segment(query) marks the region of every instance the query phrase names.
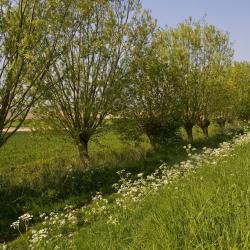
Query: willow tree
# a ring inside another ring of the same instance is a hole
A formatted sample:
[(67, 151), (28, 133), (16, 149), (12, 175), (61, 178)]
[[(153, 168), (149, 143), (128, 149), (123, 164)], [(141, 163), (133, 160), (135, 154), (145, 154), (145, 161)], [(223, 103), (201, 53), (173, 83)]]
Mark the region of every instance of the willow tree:
[[(143, 133), (147, 136), (154, 150), (158, 150), (161, 145), (166, 143), (175, 133), (178, 126), (177, 98), (176, 91), (176, 75), (173, 70), (173, 66), (170, 62), (168, 47), (166, 43), (165, 34), (162, 30), (154, 32), (151, 31), (152, 34), (150, 39), (141, 52), (131, 64), (131, 70), (124, 93), (123, 100), (124, 105), (122, 108), (121, 113), (127, 125), (130, 125), (129, 129), (125, 126), (126, 130), (128, 130), (131, 137), (131, 133), (139, 136)], [(152, 31), (155, 26), (151, 26)]]
[(176, 28), (169, 31), (168, 42), (169, 40), (169, 46), (172, 47), (171, 56), (172, 63), (176, 66), (179, 77), (178, 90), (179, 88), (179, 98), (181, 107), (180, 115), (189, 141), (193, 141), (192, 129), (195, 124), (198, 124), (203, 130), (205, 135), (208, 136), (208, 130), (207, 129), (214, 105), (216, 105), (214, 93), (214, 89), (218, 87), (220, 77), (231, 62), (232, 55), (232, 51), (228, 35), (222, 32), (215, 27), (204, 22), (194, 21), (190, 19), (180, 24), (177, 28)]
[(231, 96), (231, 113), (230, 111), (231, 116), (238, 118), (242, 120), (249, 121), (250, 119), (250, 63), (248, 62), (235, 62), (231, 69), (230, 80), (229, 82), (233, 90), (234, 90)]
[(236, 102), (237, 96), (237, 91), (230, 80), (231, 72), (231, 64), (230, 67), (224, 67), (224, 71), (221, 67), (218, 67), (218, 72), (215, 76), (211, 90), (212, 90), (210, 97), (211, 95), (211, 97), (209, 101), (210, 107), (210, 118), (219, 125), (220, 129), (224, 129), (227, 120), (228, 121), (233, 121), (236, 117), (236, 113), (234, 110), (234, 106)]
[(43, 118), (52, 126), (58, 130), (70, 136), (78, 146), (82, 165), (86, 167), (90, 165), (90, 161), (88, 149), (88, 144), (91, 137), (97, 133), (104, 120), (108, 115), (112, 115), (123, 88), (123, 81), (128, 72), (128, 66), (133, 57), (134, 52), (141, 48), (145, 35), (143, 30), (144, 20), (148, 16), (141, 10), (141, 6), (138, 0), (90, 1), (75, 1), (75, 8), (72, 10), (70, 24), (68, 28), (64, 30), (61, 42), (65, 50), (53, 66), (46, 81), (52, 83), (52, 87), (44, 97), (44, 102), (40, 105)]
[[(39, 91), (43, 88), (42, 81), (56, 56), (55, 47), (60, 29), (61, 25), (64, 21), (65, 15), (57, 6), (57, 1), (25, 0), (17, 1), (0, 1), (0, 147), (15, 133), (22, 124), (28, 114), (36, 101), (39, 97)], [(65, 5), (61, 0), (60, 5)], [(51, 32), (53, 29), (53, 37)]]
[(198, 120), (196, 123), (202, 130), (206, 138), (208, 138), (208, 126), (210, 125), (210, 121), (221, 117), (221, 114), (228, 112), (228, 111), (232, 105), (231, 104), (232, 89), (228, 83), (230, 72), (231, 67), (232, 63), (233, 51), (230, 40), (229, 35), (219, 30), (214, 26), (205, 24), (203, 33), (202, 38), (202, 50), (201, 57), (204, 59), (201, 59), (201, 69), (200, 67), (201, 76), (200, 83), (201, 87), (201, 91), (199, 96), (201, 108)]

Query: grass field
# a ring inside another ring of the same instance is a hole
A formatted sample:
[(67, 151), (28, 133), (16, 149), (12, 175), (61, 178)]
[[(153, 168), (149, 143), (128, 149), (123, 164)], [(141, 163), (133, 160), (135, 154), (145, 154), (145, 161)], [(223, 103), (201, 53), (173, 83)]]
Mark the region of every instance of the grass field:
[[(78, 159), (78, 150), (74, 143), (70, 139), (49, 131), (45, 133), (35, 132), (18, 132), (0, 149), (0, 172), (5, 168), (9, 168), (13, 169), (19, 166), (39, 165), (41, 164), (50, 163), (54, 161), (63, 160), (75, 163)], [(90, 154), (94, 166), (106, 164), (111, 164), (131, 161), (133, 162), (147, 155), (145, 154), (150, 151), (150, 146), (148, 141), (145, 137), (140, 144), (137, 144), (133, 141), (121, 140), (117, 132), (112, 128), (109, 128), (109, 132), (96, 138), (90, 142)], [(195, 127), (194, 130), (195, 143), (216, 143), (210, 146), (216, 146), (217, 141), (213, 142), (214, 136), (220, 132), (218, 127), (213, 125), (209, 127), (212, 139), (207, 142), (203, 142), (203, 134), (199, 128)], [(185, 134), (184, 130), (181, 130), (181, 137), (185, 140)], [(27, 125), (33, 124), (28, 120)]]
[[(65, 138), (51, 132), (45, 134), (36, 132), (35, 133), (21, 132), (16, 134), (0, 151), (0, 227), (0, 242), (13, 239), (19, 235), (18, 232), (10, 228), (10, 224), (20, 216), (26, 212), (30, 212), (34, 217), (31, 223), (35, 224), (40, 221), (39, 214), (43, 213), (58, 212), (62, 211), (66, 205), (71, 205), (77, 208), (90, 203), (92, 198), (96, 192), (102, 192), (103, 196), (111, 197), (115, 191), (112, 185), (120, 180), (120, 178), (116, 171), (123, 169), (135, 176), (139, 173), (146, 175), (153, 173), (164, 161), (173, 166), (189, 157), (183, 148), (187, 143), (184, 138), (164, 147), (161, 151), (154, 153), (151, 149), (149, 143), (145, 140), (136, 145), (133, 141), (123, 141), (114, 130), (110, 130), (108, 133), (91, 142), (90, 148), (91, 156), (93, 160), (93, 169), (85, 172), (79, 167), (77, 150), (73, 143)], [(232, 134), (219, 133), (219, 129), (213, 126), (211, 129), (211, 136), (209, 140), (203, 140), (201, 132), (196, 128), (195, 131), (195, 140), (193, 144), (199, 152), (204, 146), (214, 148), (218, 147), (219, 143), (231, 138)]]
[[(127, 207), (119, 209), (111, 201), (115, 199), (113, 195), (103, 198), (94, 199), (95, 206), (89, 207), (94, 219), (85, 220), (88, 213), (84, 212), (86, 208), (78, 210), (71, 210), (56, 214), (50, 214), (43, 225), (39, 224), (27, 233), (9, 245), (10, 249), (26, 249), (34, 244), (36, 249), (85, 249), (249, 249), (250, 244), (250, 137), (249, 134), (246, 140), (235, 145), (227, 144), (222, 145), (223, 150), (207, 151), (203, 161), (198, 159), (199, 153), (193, 156), (194, 166), (193, 170), (179, 175), (167, 184), (160, 187), (154, 192), (150, 192), (151, 188), (143, 192), (145, 197), (138, 202), (134, 202), (129, 198), (138, 196), (138, 191), (127, 199)], [(110, 209), (105, 210), (101, 202), (105, 202), (107, 198)], [(133, 190), (136, 186), (131, 185), (129, 191)], [(66, 224), (60, 222), (69, 220)], [(31, 237), (33, 233), (37, 238)], [(186, 161), (186, 166), (191, 163)], [(194, 167), (199, 163), (199, 168)]]
[[(45, 163), (58, 160), (65, 160), (69, 162), (76, 162), (78, 159), (78, 149), (70, 139), (54, 133), (52, 132), (43, 133), (35, 132), (19, 132), (12, 137), (8, 143), (0, 150), (0, 171), (4, 168), (14, 168), (19, 166)], [(100, 165), (108, 162), (110, 163), (116, 160), (130, 160), (126, 157), (129, 155), (130, 159), (133, 160), (133, 154), (137, 159), (139, 154), (146, 152), (150, 147), (148, 142), (145, 142), (139, 145), (139, 147), (135, 147), (133, 143), (128, 141), (126, 142), (121, 141), (116, 133), (112, 131), (90, 142), (90, 154), (94, 165)]]

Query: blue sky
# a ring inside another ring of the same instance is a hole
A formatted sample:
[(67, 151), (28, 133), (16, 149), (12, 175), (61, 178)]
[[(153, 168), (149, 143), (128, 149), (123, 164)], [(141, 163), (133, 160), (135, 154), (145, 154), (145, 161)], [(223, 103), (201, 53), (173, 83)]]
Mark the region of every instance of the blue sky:
[(196, 19), (201, 19), (206, 13), (206, 20), (211, 24), (215, 25), (222, 30), (229, 32), (235, 51), (235, 60), (250, 60), (250, 0), (141, 0), (142, 4), (144, 8), (152, 10), (152, 14), (154, 18), (158, 19), (158, 23), (161, 27), (166, 25), (172, 27), (176, 26), (177, 24), (190, 16)]

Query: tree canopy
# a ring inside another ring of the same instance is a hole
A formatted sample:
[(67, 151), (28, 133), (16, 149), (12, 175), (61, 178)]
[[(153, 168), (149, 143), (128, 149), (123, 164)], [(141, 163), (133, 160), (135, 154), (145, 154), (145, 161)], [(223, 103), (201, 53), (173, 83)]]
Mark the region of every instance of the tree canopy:
[[(54, 61), (58, 53), (55, 49), (59, 37), (62, 24), (67, 14), (67, 7), (65, 7), (65, 12), (61, 12), (56, 6), (56, 1), (21, 0), (17, 1), (1, 1), (0, 4), (0, 69), (0, 146), (4, 144), (18, 129), (22, 124), (31, 109), (39, 98), (41, 89), (45, 89), (43, 80), (51, 65)], [(66, 3), (60, 1), (61, 5), (68, 6), (69, 1)]]

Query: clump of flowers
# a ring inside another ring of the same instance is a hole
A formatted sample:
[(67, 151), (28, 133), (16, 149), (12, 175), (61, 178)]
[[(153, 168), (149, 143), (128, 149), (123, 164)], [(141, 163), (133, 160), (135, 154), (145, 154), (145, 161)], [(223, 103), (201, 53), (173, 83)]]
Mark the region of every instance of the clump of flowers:
[(95, 216), (106, 215), (108, 212), (108, 200), (104, 198), (100, 192), (97, 192), (96, 197), (95, 195), (92, 199), (92, 206), (89, 207), (89, 209), (86, 209), (84, 206), (81, 210), (85, 212), (85, 221), (87, 222), (92, 220), (97, 217)]
[(26, 232), (28, 230), (29, 222), (33, 219), (33, 215), (29, 214), (30, 213), (26, 213), (18, 217), (18, 220), (14, 222), (10, 225), (10, 227), (17, 230), (21, 233), (20, 229), (21, 225), (22, 227), (23, 225)]
[(116, 218), (111, 215), (108, 217), (107, 224), (111, 224), (114, 225), (118, 224), (118, 222), (117, 218)]
[(75, 227), (73, 226), (77, 224), (77, 216), (78, 210), (74, 209), (73, 210), (73, 206), (67, 206), (64, 208), (64, 212), (58, 213), (52, 212), (48, 214), (43, 213), (39, 215), (41, 216), (39, 217), (43, 219), (42, 226), (44, 227), (38, 230), (31, 230), (31, 235), (29, 238), (30, 248), (34, 250), (36, 245), (47, 244), (50, 242), (55, 242), (59, 240), (62, 236), (61, 234), (54, 236), (53, 237), (55, 231), (59, 231), (64, 229), (65, 228), (70, 229), (70, 227)]
[(32, 230), (32, 234), (30, 240), (29, 240), (31, 244), (36, 244), (41, 241), (47, 238), (48, 236), (48, 229), (46, 228), (42, 229), (41, 229), (37, 231), (38, 230)]

